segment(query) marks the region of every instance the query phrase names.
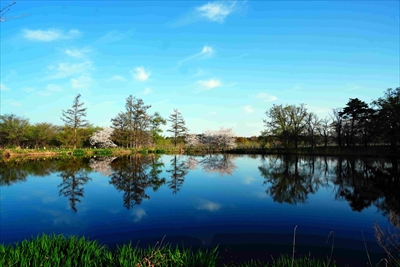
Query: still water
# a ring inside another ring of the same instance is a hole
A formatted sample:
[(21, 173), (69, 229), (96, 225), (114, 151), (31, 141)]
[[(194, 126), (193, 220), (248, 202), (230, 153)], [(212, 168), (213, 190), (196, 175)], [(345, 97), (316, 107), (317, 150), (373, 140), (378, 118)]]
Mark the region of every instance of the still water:
[(117, 245), (131, 242), (143, 247), (154, 244), (165, 236), (165, 242), (197, 247), (211, 247), (219, 244), (221, 249), (220, 255), (238, 260), (253, 258), (270, 259), (282, 252), (291, 254), (294, 228), (297, 224), (296, 237), (296, 253), (326, 257), (330, 254), (332, 237), (327, 241), (328, 234), (334, 231), (335, 242), (333, 257), (338, 262), (366, 266), (367, 258), (362, 233), (365, 237), (367, 247), (374, 260), (380, 260), (383, 251), (375, 242), (373, 225), (377, 221), (382, 228), (389, 228), (388, 215), (391, 210), (400, 213), (400, 175), (399, 160), (325, 157), (238, 155), (213, 155), (197, 156), (175, 155), (131, 155), (126, 157), (44, 158), (20, 161), (11, 159), (0, 162), (0, 188), (1, 192), (0, 243), (9, 244), (43, 233), (85, 236), (97, 240), (113, 249)]

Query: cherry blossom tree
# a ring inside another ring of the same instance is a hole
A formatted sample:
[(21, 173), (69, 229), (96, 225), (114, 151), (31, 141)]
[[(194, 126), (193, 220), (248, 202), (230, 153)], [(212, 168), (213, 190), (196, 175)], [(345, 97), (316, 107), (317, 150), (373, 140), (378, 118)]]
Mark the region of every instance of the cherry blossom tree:
[(114, 130), (115, 129), (113, 129), (109, 127), (104, 127), (102, 130), (98, 131), (92, 136), (89, 139), (90, 144), (94, 146), (104, 148), (113, 147), (117, 147), (111, 140), (111, 136)]
[(207, 146), (211, 149), (213, 147), (214, 147), (220, 150), (223, 150), (236, 147), (235, 140), (235, 135), (232, 130), (232, 128), (227, 128), (221, 127), (219, 130), (215, 131), (211, 131), (209, 130), (205, 131), (201, 139), (201, 143)]
[(200, 138), (195, 134), (187, 134), (186, 139), (185, 137), (185, 142), (187, 146), (191, 147), (196, 146), (200, 144)]

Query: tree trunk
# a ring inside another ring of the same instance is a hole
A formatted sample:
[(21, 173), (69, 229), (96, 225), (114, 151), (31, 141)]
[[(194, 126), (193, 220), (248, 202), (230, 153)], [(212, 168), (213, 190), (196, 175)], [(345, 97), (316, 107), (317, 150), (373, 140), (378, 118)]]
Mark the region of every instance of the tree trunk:
[(75, 126), (74, 128), (74, 149), (76, 149), (77, 137), (76, 139), (77, 134), (77, 130)]

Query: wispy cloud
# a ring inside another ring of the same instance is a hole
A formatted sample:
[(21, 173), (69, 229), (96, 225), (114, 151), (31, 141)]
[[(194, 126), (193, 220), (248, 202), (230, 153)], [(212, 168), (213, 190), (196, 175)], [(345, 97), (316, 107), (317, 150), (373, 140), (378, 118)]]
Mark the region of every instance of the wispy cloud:
[(76, 38), (80, 36), (81, 36), (81, 32), (75, 29), (72, 29), (67, 32), (63, 32), (62, 30), (58, 29), (38, 30), (34, 30), (24, 29), (23, 32), (23, 37), (28, 40), (33, 41), (48, 42), (55, 41), (63, 39), (69, 39)]
[(183, 26), (203, 20), (206, 20), (212, 22), (223, 23), (229, 15), (242, 10), (245, 10), (245, 5), (247, 1), (216, 1), (214, 2), (210, 2), (201, 6), (198, 6), (186, 13), (181, 16), (170, 24), (171, 27), (176, 27)]
[(353, 91), (361, 88), (361, 86), (356, 84), (346, 84), (347, 89), (344, 91)]
[(201, 80), (197, 82), (200, 84), (201, 84), (204, 90), (209, 90), (213, 88), (219, 87), (223, 84), (218, 80), (214, 79), (210, 79), (210, 80), (203, 81)]
[(83, 58), (87, 53), (91, 51), (91, 50), (87, 48), (82, 48), (84, 49), (67, 49), (66, 48), (65, 53), (68, 55), (75, 58)]
[(208, 200), (201, 199), (199, 202), (199, 203), (196, 208), (199, 210), (207, 210), (211, 212), (219, 210), (221, 207), (220, 203), (212, 202)]
[(213, 55), (215, 51), (214, 50), (214, 49), (210, 46), (205, 45), (200, 52), (187, 57), (184, 59), (178, 62), (178, 65), (180, 65), (187, 61), (197, 59), (202, 59), (207, 58)]
[(90, 86), (92, 79), (89, 75), (82, 75), (76, 79), (70, 79), (72, 88), (86, 88)]
[(116, 31), (116, 30), (108, 32), (98, 39), (96, 42), (101, 43), (105, 43), (116, 42), (124, 39), (129, 37), (134, 33), (135, 29), (131, 29), (131, 30), (124, 32)]
[(10, 103), (12, 104), (11, 105), (18, 107), (22, 106), (21, 105), (21, 103), (14, 101)]
[(243, 106), (243, 108), (246, 114), (249, 114), (254, 112), (254, 108), (250, 107), (252, 106), (246, 105), (248, 106)]
[(235, 6), (236, 2), (234, 1), (232, 2), (218, 2), (208, 3), (202, 6), (195, 8), (198, 13), (200, 17), (204, 17), (209, 20), (215, 22), (224, 22), (225, 18), (235, 10)]
[(136, 80), (141, 81), (146, 81), (149, 77), (151, 74), (150, 72), (146, 72), (146, 70), (142, 67), (138, 67), (133, 71), (131, 71), (131, 73)]
[(107, 80), (108, 82), (111, 81), (126, 81), (126, 80), (123, 76), (119, 75), (115, 75), (113, 76)]
[(143, 91), (143, 94), (148, 94), (152, 92), (152, 89), (148, 87), (144, 89), (146, 90)]
[(34, 92), (36, 89), (32, 87), (25, 87), (21, 89), (24, 90), (22, 91), (29, 93)]
[(248, 185), (254, 182), (255, 178), (251, 177), (246, 177), (243, 182), (244, 184)]
[[(80, 74), (85, 72), (91, 69), (92, 65), (93, 64), (89, 61), (84, 61), (86, 62), (72, 64), (68, 63), (59, 63), (58, 67), (56, 68), (56, 73), (45, 78), (46, 79), (56, 79), (65, 78), (76, 74)], [(55, 68), (56, 67), (52, 66), (47, 67), (51, 70), (55, 69)]]
[(218, 113), (214, 111), (210, 111), (212, 112), (208, 112), (207, 115), (210, 116), (215, 115)]
[(267, 102), (274, 101), (278, 99), (276, 96), (265, 93), (258, 93), (255, 97), (259, 99), (261, 99), (264, 101), (262, 102)]
[(204, 71), (204, 70), (200, 68), (200, 69), (197, 70), (197, 72), (188, 78), (186, 79), (188, 80), (199, 77), (204, 76), (210, 73), (206, 71)]
[(0, 86), (0, 91), (8, 91), (11, 89), (5, 85), (6, 84), (1, 83)]
[(54, 84), (49, 84), (49, 86), (48, 84), (46, 88), (48, 91), (55, 92), (61, 92), (65, 90), (61, 89), (63, 88), (59, 86)]

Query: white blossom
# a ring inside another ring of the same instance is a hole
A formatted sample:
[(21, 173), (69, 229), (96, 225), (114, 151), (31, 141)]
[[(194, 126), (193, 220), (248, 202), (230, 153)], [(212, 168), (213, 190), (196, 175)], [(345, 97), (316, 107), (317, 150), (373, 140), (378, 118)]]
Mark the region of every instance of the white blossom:
[(209, 130), (205, 131), (202, 137), (201, 142), (205, 145), (209, 146), (210, 147), (215, 147), (219, 149), (227, 149), (236, 147), (235, 140), (235, 135), (232, 131), (232, 128), (227, 128), (221, 127), (220, 130), (215, 131), (211, 131)]
[(112, 147), (117, 147), (111, 140), (111, 136), (113, 132), (113, 129), (109, 127), (104, 127), (103, 129), (98, 131), (92, 135), (89, 139), (90, 144), (94, 146), (103, 148)]
[(187, 134), (185, 140), (186, 145), (190, 147), (191, 146), (196, 146), (200, 144), (200, 140), (198, 136), (195, 134)]

